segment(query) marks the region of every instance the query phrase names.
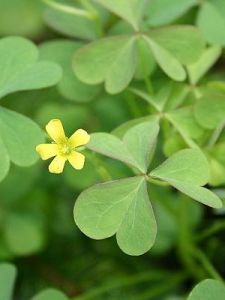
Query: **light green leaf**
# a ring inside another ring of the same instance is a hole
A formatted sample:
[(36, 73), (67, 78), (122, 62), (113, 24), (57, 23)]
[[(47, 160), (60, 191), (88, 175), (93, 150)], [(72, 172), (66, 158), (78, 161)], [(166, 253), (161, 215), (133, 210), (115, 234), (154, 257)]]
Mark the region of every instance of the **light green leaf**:
[(0, 266), (0, 300), (11, 300), (13, 295), (13, 290), (16, 277), (16, 269), (13, 265), (6, 263), (1, 263)]
[(217, 280), (211, 279), (207, 279), (200, 282), (200, 283), (196, 285), (190, 294), (187, 300), (198, 300), (202, 299), (207, 300), (223, 300), (225, 297), (225, 285), (221, 282)]
[(118, 15), (127, 21), (137, 30), (139, 27), (140, 22), (143, 15), (145, 11), (146, 5), (148, 2), (148, 0), (106, 0), (108, 1), (102, 0), (94, 0), (95, 2), (100, 4), (111, 11), (112, 12)]
[(148, 37), (146, 37), (146, 41), (147, 41), (152, 51), (155, 58), (155, 59), (160, 67), (168, 76), (177, 81), (181, 81), (185, 80), (186, 76), (185, 70), (184, 69), (179, 61), (168, 51), (153, 40)]
[(201, 6), (197, 19), (197, 24), (200, 29), (203, 33), (208, 42), (218, 45), (223, 46), (225, 45), (225, 4), (223, 0), (215, 0), (213, 1), (204, 1)]
[(185, 149), (176, 153), (167, 159), (165, 162), (150, 173), (150, 176), (160, 179), (167, 182), (185, 194), (194, 199), (202, 203), (211, 207), (218, 208), (222, 207), (222, 203), (220, 199), (208, 189), (201, 187), (208, 182), (210, 177), (209, 170), (209, 166), (208, 162), (206, 158), (200, 150), (196, 149)]
[(190, 82), (194, 85), (200, 80), (215, 63), (218, 59), (222, 52), (222, 49), (218, 46), (212, 46), (208, 48), (207, 48), (199, 59), (194, 63), (188, 66), (187, 67), (188, 74), (190, 79)]
[(69, 299), (65, 294), (58, 290), (51, 288), (47, 289), (46, 289), (40, 292), (31, 299), (34, 300), (64, 300), (69, 300)]
[(44, 137), (43, 133), (39, 127), (30, 119), (26, 117), (15, 112), (9, 110), (5, 108), (1, 107), (0, 112), (0, 136), (4, 144), (5, 148), (11, 161), (17, 165), (22, 166), (29, 166), (33, 164), (37, 161), (38, 157), (35, 150), (36, 145), (44, 141)]
[(157, 122), (146, 122), (137, 125), (128, 130), (124, 136), (122, 141), (116, 137), (112, 135), (105, 133), (96, 133), (91, 135), (91, 139), (87, 147), (92, 150), (115, 159), (117, 159), (140, 170), (140, 171), (144, 173), (146, 172), (150, 162), (150, 160), (154, 152), (158, 134), (159, 130), (159, 126)]
[[(166, 50), (172, 55), (181, 63), (185, 65), (193, 63), (198, 60), (204, 51), (205, 43), (200, 31), (195, 28), (196, 27), (190, 26), (172, 26), (167, 28), (158, 29), (150, 31), (149, 36), (156, 43)], [(192, 46), (195, 45), (195, 47)]]
[(58, 64), (62, 67), (63, 72), (63, 76), (61, 80), (57, 86), (60, 92), (65, 98), (70, 100), (83, 102), (87, 102), (93, 99), (99, 92), (99, 87), (87, 85), (80, 81), (74, 74), (71, 63), (75, 52), (82, 46), (82, 44), (68, 40), (57, 40), (53, 41), (47, 42), (40, 46), (40, 58), (44, 60), (52, 61)]
[(211, 129), (215, 129), (221, 122), (225, 121), (225, 96), (222, 94), (217, 93), (213, 94), (207, 94), (201, 97), (196, 103), (194, 107), (194, 115), (198, 123), (204, 128)]
[(74, 37), (87, 40), (92, 40), (96, 39), (98, 35), (97, 34), (96, 28), (94, 25), (93, 21), (90, 20), (81, 16), (77, 16), (56, 10), (51, 8), (47, 8), (44, 14), (44, 18), (46, 22), (50, 27), (59, 32), (69, 37)]
[(136, 65), (135, 60), (135, 38), (127, 36), (119, 36), (117, 37), (113, 37), (101, 39), (86, 46), (77, 51), (74, 58), (73, 66), (76, 76), (82, 81), (88, 84), (98, 84), (105, 81), (106, 90), (112, 94), (120, 92), (129, 84), (134, 74)]
[(195, 0), (151, 0), (150, 5), (148, 16), (148, 23), (152, 26), (159, 26), (168, 24), (176, 19), (181, 16), (197, 3), (197, 1)]
[(154, 243), (157, 229), (156, 223), (151, 205), (148, 198), (147, 188), (146, 183), (143, 177), (132, 177), (134, 178), (129, 178), (96, 185), (83, 192), (78, 198), (75, 204), (74, 211), (74, 215), (75, 221), (80, 230), (90, 237), (96, 239), (102, 239), (110, 237), (116, 234), (118, 244), (123, 251), (130, 255), (140, 255), (148, 251)]
[(49, 62), (38, 62), (38, 51), (35, 45), (30, 41), (20, 37), (7, 37), (0, 40), (0, 67), (1, 71), (0, 78), (0, 98), (12, 92), (25, 90), (36, 89), (44, 88), (56, 84), (60, 80), (61, 76), (61, 70), (59, 66), (53, 63)]
[(43, 245), (44, 240), (43, 239), (43, 234), (41, 229), (38, 223), (29, 216), (28, 218), (26, 215), (10, 214), (12, 215), (8, 216), (5, 225), (5, 230), (4, 235), (7, 245), (11, 252), (17, 255), (25, 255), (32, 254), (35, 252), (40, 250)]

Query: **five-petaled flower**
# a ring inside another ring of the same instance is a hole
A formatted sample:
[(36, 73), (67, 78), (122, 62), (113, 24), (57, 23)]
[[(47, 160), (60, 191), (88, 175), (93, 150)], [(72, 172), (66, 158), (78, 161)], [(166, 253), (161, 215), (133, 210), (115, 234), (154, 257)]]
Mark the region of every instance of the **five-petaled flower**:
[(90, 136), (85, 130), (81, 129), (76, 130), (74, 134), (69, 138), (66, 137), (61, 121), (58, 119), (52, 119), (46, 126), (46, 130), (48, 134), (54, 142), (50, 144), (41, 144), (36, 147), (36, 150), (39, 154), (42, 159), (46, 160), (52, 157), (56, 157), (52, 161), (49, 166), (49, 172), (57, 174), (62, 173), (64, 168), (65, 162), (68, 160), (73, 167), (78, 170), (82, 169), (84, 165), (85, 160), (85, 156), (77, 151), (77, 147), (85, 145), (89, 142)]

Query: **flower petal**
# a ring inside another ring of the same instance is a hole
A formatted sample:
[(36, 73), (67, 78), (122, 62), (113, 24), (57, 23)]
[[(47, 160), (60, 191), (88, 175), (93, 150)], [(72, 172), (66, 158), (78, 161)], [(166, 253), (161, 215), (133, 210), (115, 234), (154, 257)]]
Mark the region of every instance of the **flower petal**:
[(55, 142), (60, 144), (61, 143), (65, 142), (66, 138), (65, 134), (61, 121), (58, 119), (52, 119), (46, 126), (46, 130), (48, 134)]
[(72, 151), (72, 152), (68, 158), (68, 159), (70, 163), (75, 169), (79, 170), (83, 168), (85, 160), (85, 156), (82, 154), (78, 152), (74, 151)]
[(50, 173), (59, 174), (63, 172), (64, 166), (67, 159), (65, 157), (61, 156), (59, 156), (59, 155), (55, 157), (52, 161), (49, 166), (49, 171)]
[(70, 144), (73, 148), (84, 145), (88, 143), (90, 139), (90, 135), (84, 130), (83, 129), (79, 129), (77, 130), (76, 130), (74, 134), (69, 138), (69, 142)]
[(36, 147), (36, 151), (37, 151), (41, 158), (41, 159), (46, 160), (57, 155), (58, 151), (58, 146), (55, 144), (41, 144)]

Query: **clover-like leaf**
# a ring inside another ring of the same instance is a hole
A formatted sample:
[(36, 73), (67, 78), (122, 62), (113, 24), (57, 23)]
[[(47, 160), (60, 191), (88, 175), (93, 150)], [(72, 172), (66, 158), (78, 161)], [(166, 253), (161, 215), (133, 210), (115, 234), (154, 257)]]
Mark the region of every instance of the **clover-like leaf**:
[(93, 99), (99, 92), (99, 86), (92, 86), (85, 84), (75, 77), (72, 67), (72, 61), (74, 54), (82, 45), (82, 44), (75, 42), (67, 40), (55, 40), (57, 41), (52, 41), (44, 43), (40, 47), (40, 58), (44, 60), (52, 61), (60, 65), (63, 71), (63, 75), (61, 80), (57, 86), (60, 93), (66, 98), (70, 100), (83, 102), (87, 102)]
[(19, 37), (7, 37), (0, 40), (0, 67), (1, 71), (0, 76), (0, 98), (12, 92), (19, 91), (44, 88), (56, 84), (60, 80), (61, 76), (61, 68), (54, 63), (50, 62), (38, 61), (38, 55), (39, 55), (37, 47), (31, 42), (23, 38)]
[(69, 298), (62, 292), (56, 289), (50, 288), (49, 288), (40, 292), (31, 299), (32, 300), (64, 300), (69, 300)]
[(221, 47), (217, 46), (212, 46), (208, 48), (207, 48), (199, 59), (194, 63), (188, 66), (187, 67), (188, 74), (190, 79), (190, 82), (194, 85), (200, 80), (215, 63), (218, 59), (221, 54), (222, 51)]
[(16, 273), (17, 273), (16, 269), (13, 265), (6, 263), (1, 263), (0, 266), (0, 300), (11, 300), (12, 298), (13, 290), (16, 277)]
[(152, 26), (159, 26), (168, 24), (176, 19), (181, 16), (197, 3), (197, 0), (151, 0), (150, 5), (150, 7), (148, 15), (148, 23)]
[(73, 66), (76, 76), (82, 81), (88, 84), (99, 84), (105, 81), (105, 87), (108, 92), (113, 94), (122, 91), (130, 82), (134, 74), (136, 65), (134, 57), (135, 51), (135, 38), (131, 36), (120, 36), (116, 37), (105, 38), (91, 43), (77, 51), (74, 58)]
[(197, 24), (200, 29), (203, 33), (208, 42), (218, 45), (223, 46), (225, 45), (225, 2), (223, 1), (204, 1), (201, 6), (197, 19)]
[(75, 221), (80, 230), (88, 236), (94, 239), (102, 239), (110, 237), (116, 234), (118, 245), (124, 252), (130, 255), (140, 255), (148, 251), (153, 245), (156, 237), (157, 227), (153, 211), (150, 203), (148, 197), (146, 182), (144, 178), (140, 176), (138, 177), (128, 178), (96, 185), (81, 193), (75, 204), (74, 211), (74, 215)]
[(146, 173), (152, 156), (154, 152), (158, 134), (159, 132), (159, 127), (158, 123), (153, 121), (154, 122), (145, 122), (137, 125), (128, 130), (124, 136), (122, 140), (110, 134), (104, 133), (96, 133), (91, 135), (91, 139), (87, 147), (92, 150), (99, 153), (121, 161), (136, 168), (141, 172)]
[(187, 299), (188, 300), (198, 300), (202, 299), (207, 300), (223, 300), (225, 297), (225, 285), (221, 282), (217, 280), (211, 279), (207, 279), (202, 281), (194, 287), (189, 296)]
[[(199, 30), (192, 26), (171, 26), (160, 29), (156, 29), (149, 32), (150, 38), (163, 48), (165, 49), (172, 55), (181, 63), (185, 65), (190, 64), (194, 62), (199, 59), (203, 52), (205, 44), (202, 34)], [(195, 47), (192, 46), (195, 45)]]
[(222, 203), (220, 199), (213, 193), (209, 190), (203, 187), (209, 180), (210, 175), (209, 170), (209, 165), (207, 159), (201, 151), (197, 149), (185, 149), (176, 153), (170, 157), (162, 164), (151, 172), (150, 176), (160, 179), (167, 182), (185, 194), (194, 199), (202, 203), (211, 207), (218, 208), (222, 208)]
[(145, 11), (146, 5), (149, 1), (150, 0), (106, 0), (108, 1), (102, 0), (94, 0), (95, 2), (100, 4), (111, 11), (112, 12), (118, 15), (127, 21), (137, 30), (139, 27), (141, 19)]
[(194, 115), (198, 123), (204, 128), (211, 129), (215, 129), (221, 122), (225, 121), (225, 96), (224, 94), (214, 93), (210, 94), (206, 94), (201, 97), (196, 103), (194, 107)]
[(33, 164), (37, 161), (38, 157), (35, 151), (35, 147), (40, 141), (44, 141), (44, 136), (41, 130), (33, 121), (26, 117), (22, 115), (2, 107), (1, 106), (0, 113), (0, 146), (1, 156), (2, 162), (0, 175), (0, 179), (4, 178), (9, 168), (9, 160), (17, 165), (22, 166), (29, 166)]

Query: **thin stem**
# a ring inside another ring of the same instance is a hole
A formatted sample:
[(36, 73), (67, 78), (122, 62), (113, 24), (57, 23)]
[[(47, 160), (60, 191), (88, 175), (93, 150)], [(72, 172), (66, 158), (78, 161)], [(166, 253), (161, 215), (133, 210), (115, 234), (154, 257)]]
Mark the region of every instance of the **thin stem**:
[(127, 287), (144, 282), (148, 282), (152, 280), (157, 280), (161, 281), (168, 277), (170, 275), (166, 272), (158, 271), (151, 271), (149, 272), (145, 272), (122, 278), (119, 278), (115, 281), (110, 283), (110, 284), (98, 287), (88, 292), (83, 295), (76, 297), (70, 300), (93, 300), (107, 292), (114, 289), (122, 287)]
[(213, 132), (211, 138), (210, 138), (207, 146), (210, 147), (214, 146), (218, 140), (225, 126), (225, 120), (221, 122), (218, 126)]
[(101, 178), (103, 182), (108, 181), (112, 180), (111, 174), (109, 172), (105, 166), (102, 160), (98, 157), (97, 157), (95, 153), (89, 153), (88, 151), (88, 154), (86, 154), (90, 159), (92, 162), (95, 168), (97, 173), (98, 173), (100, 178)]
[(210, 237), (210, 236), (215, 234), (220, 231), (225, 229), (225, 221), (220, 221), (222, 222), (219, 222), (215, 224), (214, 224), (209, 228), (208, 228), (195, 237), (195, 239), (198, 243), (199, 242), (205, 239), (206, 238)]
[(93, 18), (93, 14), (85, 10), (80, 9), (66, 5), (58, 3), (52, 0), (42, 0), (45, 4), (59, 11), (61, 11), (70, 14), (87, 18), (92, 20)]
[(190, 249), (193, 255), (200, 261), (204, 268), (208, 273), (211, 277), (215, 279), (223, 282), (223, 279), (217, 271), (209, 260), (208, 258), (199, 248), (192, 246)]

